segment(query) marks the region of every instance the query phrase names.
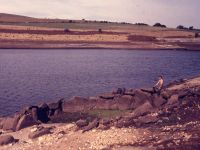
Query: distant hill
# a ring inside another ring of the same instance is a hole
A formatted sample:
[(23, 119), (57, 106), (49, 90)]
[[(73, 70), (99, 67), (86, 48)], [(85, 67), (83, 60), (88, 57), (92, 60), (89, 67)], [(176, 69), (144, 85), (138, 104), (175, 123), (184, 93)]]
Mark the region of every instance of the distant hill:
[(28, 17), (27, 16), (17, 15), (12, 14), (0, 13), (0, 23), (18, 23), (33, 22), (66, 22), (64, 21), (68, 22), (68, 20), (60, 19), (50, 19), (40, 18), (42, 19), (38, 18)]
[(38, 21), (38, 19), (24, 16), (10, 14), (0, 13), (0, 22), (27, 22), (34, 21)]
[(0, 25), (24, 26), (41, 27), (53, 28), (57, 28), (78, 29), (95, 30), (104, 29), (102, 30), (109, 29), (125, 27), (129, 28), (130, 27), (128, 26), (133, 24), (122, 22), (111, 22), (103, 20), (98, 21), (96, 20), (88, 20), (84, 19), (78, 20), (72, 19), (74, 20), (68, 19), (62, 19), (54, 18), (56, 19), (46, 18), (38, 18), (30, 17), (19, 15), (12, 14), (0, 13)]
[(4, 24), (9, 23), (98, 23), (105, 24), (109, 23), (120, 24), (129, 24), (131, 23), (121, 22), (111, 22), (107, 21), (103, 20), (105, 21), (87, 20), (84, 19), (80, 20), (63, 19), (59, 19), (55, 18), (57, 19), (45, 18), (38, 18), (30, 17), (19, 15), (12, 14), (0, 13), (0, 23), (6, 23)]

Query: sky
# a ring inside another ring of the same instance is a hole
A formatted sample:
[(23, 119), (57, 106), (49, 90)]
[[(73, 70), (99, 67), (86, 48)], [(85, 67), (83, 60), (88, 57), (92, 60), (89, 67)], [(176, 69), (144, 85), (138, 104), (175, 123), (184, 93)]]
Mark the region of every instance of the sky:
[(200, 0), (0, 0), (0, 13), (7, 13), (43, 18), (53, 18), (76, 19), (99, 20), (115, 21), (118, 22), (141, 23), (146, 23), (152, 25), (159, 22), (168, 26), (169, 27), (175, 27), (179, 25), (189, 26), (193, 26), (196, 28), (200, 28), (200, 21), (199, 17), (200, 11), (199, 7), (200, 5)]

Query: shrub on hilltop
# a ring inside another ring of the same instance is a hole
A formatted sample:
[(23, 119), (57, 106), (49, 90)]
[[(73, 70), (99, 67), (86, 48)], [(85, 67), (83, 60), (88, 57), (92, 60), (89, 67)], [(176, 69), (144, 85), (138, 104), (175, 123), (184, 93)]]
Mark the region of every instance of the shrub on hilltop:
[(102, 33), (103, 32), (101, 28), (97, 30), (99, 31), (97, 32)]
[(64, 31), (66, 33), (70, 32), (71, 31), (67, 28), (65, 28)]
[(160, 23), (156, 23), (152, 26), (155, 27), (167, 28), (165, 27), (167, 26)]
[(189, 30), (194, 30), (194, 28), (195, 27), (191, 26), (190, 25)]
[(135, 25), (142, 26), (150, 26), (148, 24), (144, 23), (135, 23)]
[(198, 38), (199, 37), (199, 33), (195, 33), (195, 38)]
[(184, 25), (179, 25), (178, 27), (177, 25), (177, 29), (189, 29), (183, 26)]

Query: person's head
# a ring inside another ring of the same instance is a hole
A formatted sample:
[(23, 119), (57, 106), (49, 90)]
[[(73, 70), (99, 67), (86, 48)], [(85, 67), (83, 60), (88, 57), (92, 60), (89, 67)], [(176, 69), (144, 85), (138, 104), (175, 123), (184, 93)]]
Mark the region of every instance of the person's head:
[(163, 79), (163, 76), (161, 75), (160, 74), (159, 79)]

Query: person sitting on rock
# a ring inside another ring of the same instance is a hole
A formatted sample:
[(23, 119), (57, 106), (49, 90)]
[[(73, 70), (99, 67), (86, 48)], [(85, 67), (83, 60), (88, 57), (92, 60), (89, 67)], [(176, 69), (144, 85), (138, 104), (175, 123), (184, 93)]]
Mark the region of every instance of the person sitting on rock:
[(161, 94), (160, 93), (163, 87), (164, 83), (163, 76), (159, 76), (159, 80), (157, 82), (153, 87), (153, 93)]

